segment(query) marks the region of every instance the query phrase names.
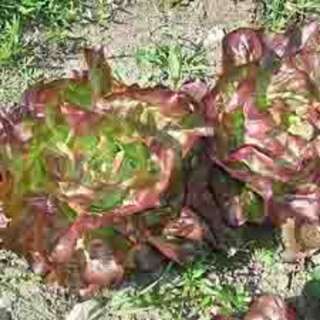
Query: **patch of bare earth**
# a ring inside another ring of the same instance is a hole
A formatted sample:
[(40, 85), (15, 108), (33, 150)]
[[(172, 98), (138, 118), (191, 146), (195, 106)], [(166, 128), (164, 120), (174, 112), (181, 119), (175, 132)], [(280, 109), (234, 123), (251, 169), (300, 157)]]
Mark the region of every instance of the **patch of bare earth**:
[(106, 29), (102, 29), (93, 24), (88, 25), (84, 27), (79, 25), (74, 28), (74, 34), (85, 41), (89, 45), (105, 46), (107, 54), (115, 64), (120, 63), (124, 75), (128, 81), (133, 82), (139, 80), (134, 60), (132, 56), (138, 48), (155, 44), (179, 43), (183, 46), (191, 48), (205, 47), (211, 68), (210, 72), (213, 76), (220, 71), (221, 55), (221, 40), (224, 34), (234, 28), (253, 25), (255, 18), (255, 5), (252, 0), (239, 1), (227, 0), (182, 0), (181, 5), (170, 9), (162, 9), (157, 3), (162, 1), (152, 0), (138, 0), (125, 2), (120, 6), (114, 8), (115, 12), (111, 22), (107, 25)]

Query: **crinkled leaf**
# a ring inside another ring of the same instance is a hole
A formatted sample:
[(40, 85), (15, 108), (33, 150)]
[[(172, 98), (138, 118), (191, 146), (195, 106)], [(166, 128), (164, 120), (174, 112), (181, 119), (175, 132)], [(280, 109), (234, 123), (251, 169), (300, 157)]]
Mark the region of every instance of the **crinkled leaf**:
[(126, 193), (125, 191), (120, 189), (121, 190), (115, 190), (108, 192), (105, 193), (101, 199), (98, 199), (92, 203), (89, 210), (94, 213), (105, 212), (117, 206), (121, 205), (122, 202), (125, 197)]
[(192, 210), (188, 208), (183, 208), (179, 218), (173, 221), (169, 222), (166, 226), (163, 231), (165, 235), (174, 236), (191, 240), (200, 241), (205, 239), (205, 234), (209, 231), (205, 226)]
[(91, 109), (93, 105), (92, 100), (92, 91), (91, 86), (87, 83), (71, 83), (65, 88), (64, 93), (64, 95), (65, 101), (73, 105), (75, 105), (86, 110), (90, 110)]
[[(196, 243), (211, 235), (211, 242), (216, 242), (212, 235), (196, 217), (183, 217), (185, 225), (191, 226), (193, 230), (187, 234), (179, 231), (169, 239), (163, 236), (165, 226), (174, 219), (181, 206), (184, 189), (184, 162), (201, 137), (211, 135), (212, 132), (200, 115), (200, 99), (195, 86), (176, 91), (161, 87), (149, 88), (130, 87), (112, 80), (109, 66), (104, 59), (102, 51), (85, 50), (88, 71), (75, 73), (72, 77), (35, 85), (26, 91), (22, 102), (27, 111), (23, 116), (12, 122), (0, 118), (0, 124), (7, 127), (1, 133), (1, 159), (12, 177), (7, 188), (0, 188), (0, 196), (4, 199), (5, 209), (15, 226), (8, 233), (19, 231), (18, 247), (34, 259), (37, 270), (48, 273), (51, 280), (72, 281), (72, 275), (65, 271), (74, 259), (81, 274), (76, 282), (83, 295), (89, 295), (102, 286), (108, 286), (122, 279), (123, 271), (122, 264), (137, 243), (148, 242), (163, 255), (181, 264), (190, 260)], [(181, 71), (180, 49), (172, 49), (169, 59), (171, 76), (175, 82), (179, 79)], [(90, 247), (91, 239), (98, 239), (104, 243), (99, 249)], [(179, 239), (180, 235), (193, 241)], [(202, 86), (200, 91), (209, 92)], [(145, 218), (147, 212), (150, 218)]]
[(168, 240), (163, 237), (149, 237), (148, 242), (156, 249), (169, 259), (172, 260), (178, 264), (182, 265), (188, 262), (191, 262), (194, 258), (195, 253), (195, 249), (192, 243), (178, 241)]
[(260, 60), (263, 54), (263, 46), (259, 32), (248, 28), (240, 28), (230, 33), (224, 38), (223, 43), (223, 53), (224, 65), (225, 69), (231, 69), (235, 67), (247, 64), (251, 62), (255, 62)]
[[(213, 160), (233, 177), (246, 183), (246, 187), (261, 196), (263, 202), (254, 200), (247, 202), (251, 197), (248, 193), (243, 194), (241, 207), (251, 216), (263, 209), (269, 208), (265, 215), (278, 216), (282, 224), (284, 217), (294, 217), (300, 220), (319, 221), (319, 204), (316, 197), (319, 187), (316, 173), (319, 169), (319, 146), (318, 142), (319, 108), (320, 97), (317, 67), (320, 60), (319, 47), (320, 41), (318, 24), (313, 22), (300, 29), (296, 29), (281, 35), (268, 35), (262, 32), (249, 29), (239, 29), (226, 36), (224, 40), (224, 53), (225, 68), (224, 73), (211, 93), (211, 97), (207, 94), (204, 101), (206, 107), (205, 116), (215, 129), (215, 134), (209, 149)], [(281, 184), (285, 187), (275, 193), (276, 186)]]
[(249, 311), (243, 320), (265, 319), (284, 320), (296, 320), (297, 316), (293, 307), (287, 306), (285, 302), (280, 297), (271, 295), (263, 295), (255, 300), (251, 306)]

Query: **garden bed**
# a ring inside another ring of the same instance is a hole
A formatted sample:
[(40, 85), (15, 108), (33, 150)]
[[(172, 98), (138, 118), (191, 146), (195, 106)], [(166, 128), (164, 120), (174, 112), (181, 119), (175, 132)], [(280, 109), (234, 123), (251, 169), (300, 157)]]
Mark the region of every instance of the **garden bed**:
[[(319, 276), (317, 267), (320, 261), (319, 255), (315, 255), (303, 265), (284, 263), (281, 255), (282, 249), (280, 235), (268, 227), (245, 226), (231, 232), (227, 251), (223, 252), (213, 252), (204, 247), (202, 258), (186, 267), (177, 267), (171, 263), (165, 263), (158, 272), (134, 274), (121, 287), (111, 291), (106, 289), (96, 298), (83, 302), (66, 289), (49, 287), (43, 284), (41, 279), (32, 273), (24, 260), (12, 253), (4, 250), (0, 252), (0, 319), (27, 320), (68, 319), (133, 319), (210, 319), (217, 313), (243, 315), (253, 296), (265, 292), (279, 294), (298, 307), (299, 319), (316, 320), (320, 310), (320, 286), (317, 282)], [(91, 2), (82, 4), (80, 17), (59, 32), (36, 24), (26, 25), (21, 41), (26, 51), (3, 63), (0, 67), (0, 103), (6, 106), (17, 101), (25, 88), (35, 81), (70, 74), (73, 69), (78, 69), (82, 62), (81, 48), (85, 46), (103, 46), (117, 77), (127, 83), (138, 83), (143, 86), (161, 83), (174, 88), (187, 80), (198, 78), (205, 79), (213, 85), (222, 69), (222, 38), (227, 32), (243, 26), (261, 27), (262, 7), (250, 0), (240, 1), (200, 0), (164, 1), (127, 1), (99, 1), (92, 7)], [(177, 80), (167, 57), (175, 49), (181, 60), (182, 69)], [(283, 28), (281, 23), (273, 28)]]

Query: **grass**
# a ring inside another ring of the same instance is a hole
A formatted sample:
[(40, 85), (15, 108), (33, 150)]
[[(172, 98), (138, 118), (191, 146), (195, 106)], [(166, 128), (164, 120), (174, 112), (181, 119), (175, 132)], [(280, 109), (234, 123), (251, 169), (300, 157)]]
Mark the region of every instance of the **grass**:
[(273, 31), (282, 31), (290, 24), (302, 21), (308, 16), (313, 15), (320, 15), (320, 9), (319, 0), (260, 0), (263, 6), (262, 13), (262, 23), (269, 29)]
[(25, 43), (23, 40), (23, 36), (27, 29), (29, 28), (42, 26), (52, 31), (56, 30), (64, 31), (74, 21), (77, 19), (81, 5), (81, 0), (2, 0), (0, 4), (0, 65), (6, 65), (17, 61), (19, 57), (23, 56), (26, 52)]
[(32, 66), (31, 58), (24, 58), (19, 61), (16, 61), (14, 65), (10, 64), (6, 66), (0, 66), (0, 105), (10, 105), (15, 102), (18, 102), (24, 89), (25, 89), (36, 81), (44, 77), (44, 71), (40, 68)]

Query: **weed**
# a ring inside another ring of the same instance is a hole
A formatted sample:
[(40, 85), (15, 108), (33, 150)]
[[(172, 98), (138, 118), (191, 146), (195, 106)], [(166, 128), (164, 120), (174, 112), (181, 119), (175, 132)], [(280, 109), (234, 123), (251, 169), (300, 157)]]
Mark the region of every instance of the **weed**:
[(318, 0), (262, 0), (263, 8), (262, 16), (263, 24), (269, 29), (275, 31), (279, 31), (284, 29), (291, 23), (297, 22), (303, 20), (307, 15), (314, 14), (320, 14), (320, 8)]
[(5, 0), (0, 2), (0, 64), (6, 64), (11, 63), (20, 56), (25, 53), (23, 41), (23, 32), (29, 27), (36, 25), (42, 25), (51, 29), (63, 28), (67, 28), (71, 22), (75, 20), (81, 6), (81, 1), (75, 0)]
[(185, 269), (180, 271), (169, 284), (160, 283), (149, 291), (137, 295), (135, 303), (139, 306), (144, 307), (157, 306), (163, 309), (169, 310), (173, 319), (185, 319), (187, 315), (199, 315), (203, 317), (208, 316), (214, 310), (218, 310), (220, 314), (229, 315), (235, 312), (244, 312), (250, 299), (248, 292), (243, 288), (239, 286), (234, 286), (214, 283), (207, 277), (208, 273), (211, 268), (211, 263), (203, 259), (192, 264)]
[(273, 266), (276, 260), (276, 253), (274, 249), (266, 248), (257, 248), (254, 252), (255, 259), (256, 261), (261, 263), (264, 267), (268, 268)]
[(143, 81), (154, 83), (160, 82), (165, 83), (176, 89), (184, 81), (189, 78), (199, 77), (201, 78), (205, 77), (208, 71), (208, 63), (205, 56), (205, 51), (202, 49), (188, 50), (177, 44), (151, 46), (137, 50), (135, 57)]
[[(161, 319), (174, 319), (178, 320), (195, 317), (198, 319), (210, 319), (213, 313), (217, 313), (228, 316), (235, 313), (240, 314), (246, 311), (251, 298), (247, 290), (241, 284), (233, 285), (212, 281), (208, 275), (211, 271), (215, 270), (216, 262), (217, 257), (211, 257), (207, 256), (191, 264), (185, 268), (176, 268), (170, 263), (161, 276), (150, 284), (146, 286), (138, 285), (135, 289), (126, 291), (119, 291), (111, 296), (111, 299), (101, 301), (101, 303), (95, 312), (91, 312), (92, 320), (102, 320), (107, 311), (113, 310), (113, 315), (125, 314), (126, 316), (131, 315), (143, 314), (150, 312), (161, 314)], [(132, 318), (128, 317), (128, 319), (136, 319)]]
[(217, 304), (219, 307), (219, 314), (227, 316), (233, 314), (242, 314), (246, 312), (249, 303), (251, 299), (249, 294), (244, 287), (240, 286), (235, 287), (228, 285), (223, 285), (217, 289), (214, 298), (214, 304)]

